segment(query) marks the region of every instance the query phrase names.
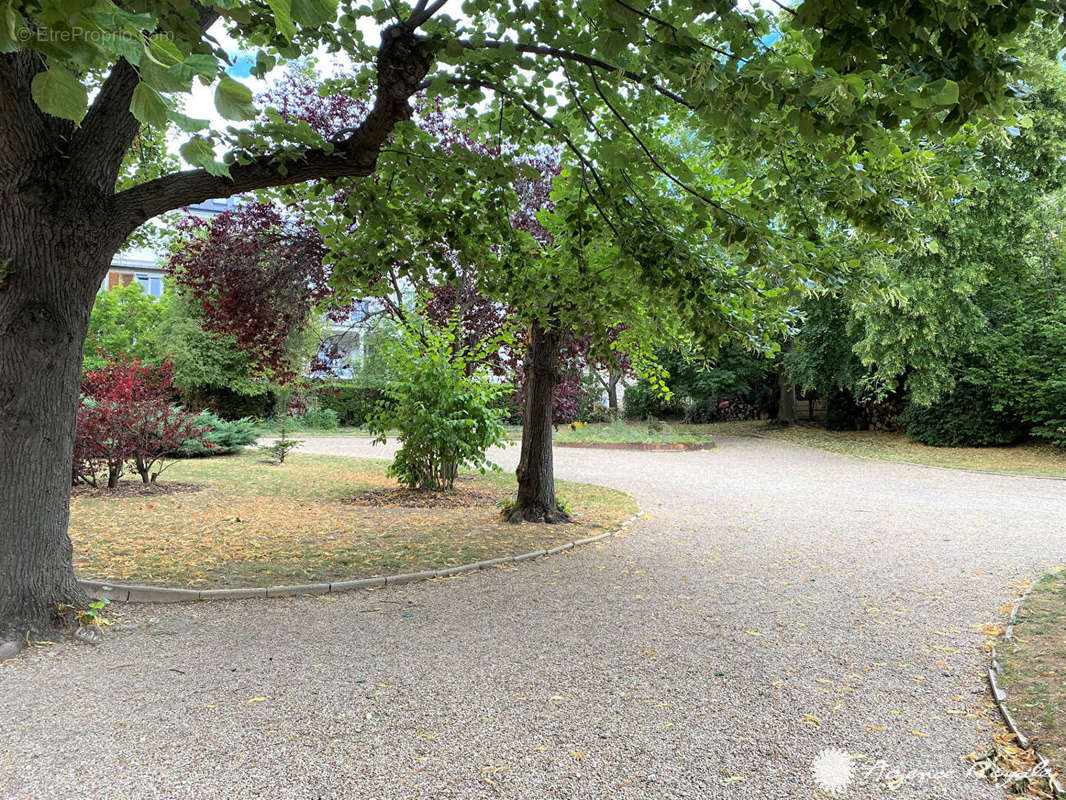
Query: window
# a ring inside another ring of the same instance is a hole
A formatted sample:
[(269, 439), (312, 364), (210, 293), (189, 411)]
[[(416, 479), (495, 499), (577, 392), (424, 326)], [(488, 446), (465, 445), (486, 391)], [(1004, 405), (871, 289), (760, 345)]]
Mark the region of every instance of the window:
[(162, 279), (157, 276), (151, 276), (147, 274), (137, 274), (136, 279), (142, 286), (145, 293), (156, 298), (163, 294)]

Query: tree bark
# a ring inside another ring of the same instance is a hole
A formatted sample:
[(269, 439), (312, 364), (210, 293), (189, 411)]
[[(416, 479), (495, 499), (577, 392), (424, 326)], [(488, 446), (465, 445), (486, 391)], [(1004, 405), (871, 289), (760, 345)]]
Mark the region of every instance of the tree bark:
[(608, 399), (608, 408), (612, 419), (618, 417), (618, 412), (619, 408), (618, 401), (618, 385), (621, 379), (621, 375), (611, 370), (608, 375), (607, 389)]
[(74, 425), (78, 399), (83, 349), (93, 298), (110, 260), (98, 232), (54, 213), (56, 208), (25, 202), (25, 198), (0, 191), (0, 264), (6, 264), (0, 288), (0, 487), (0, 642), (25, 639), (28, 634), (43, 635), (51, 630), (60, 604), (82, 605), (86, 602), (73, 573), (71, 543), (67, 533)]
[(507, 514), (511, 522), (527, 521), (553, 523), (569, 521), (569, 515), (559, 507), (555, 493), (552, 444), (553, 395), (558, 379), (561, 332), (554, 326), (547, 328), (535, 322), (530, 329), (525, 365), (525, 401), (520, 460), (517, 470), (518, 492), (516, 501)]

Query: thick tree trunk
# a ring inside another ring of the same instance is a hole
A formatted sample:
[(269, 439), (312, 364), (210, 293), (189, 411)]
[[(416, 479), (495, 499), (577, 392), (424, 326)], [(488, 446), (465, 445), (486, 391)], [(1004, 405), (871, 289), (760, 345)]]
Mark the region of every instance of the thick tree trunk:
[(0, 644), (50, 632), (60, 603), (82, 605), (86, 600), (76, 583), (72, 567), (72, 547), (67, 531), (71, 482), (73, 432), (78, 399), (83, 346), (93, 299), (108, 262), (93, 230), (79, 236), (73, 220), (58, 218), (0, 192), (0, 364)]
[[(779, 394), (776, 422), (781, 426), (790, 426), (796, 424), (798, 420), (796, 409), (796, 396), (795, 385), (790, 380), (783, 365), (778, 367), (777, 374), (777, 379)], [(787, 341), (781, 350), (785, 354), (791, 350), (791, 342)]]
[(546, 329), (535, 323), (531, 328), (525, 366), (525, 402), (520, 461), (517, 469), (518, 487), (517, 499), (508, 516), (511, 522), (529, 521), (553, 523), (569, 520), (569, 516), (559, 508), (555, 493), (552, 444), (553, 395), (558, 378), (558, 368), (561, 333), (556, 328)]
[(611, 418), (617, 418), (619, 409), (618, 402), (618, 385), (622, 376), (613, 372), (609, 372), (607, 385), (608, 403)]

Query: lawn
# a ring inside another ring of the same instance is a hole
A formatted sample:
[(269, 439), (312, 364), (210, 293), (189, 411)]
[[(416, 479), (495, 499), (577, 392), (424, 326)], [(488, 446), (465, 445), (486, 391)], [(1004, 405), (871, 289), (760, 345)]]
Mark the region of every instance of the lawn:
[(561, 426), (554, 435), (555, 441), (570, 442), (628, 443), (632, 444), (643, 443), (670, 444), (683, 443), (703, 443), (711, 441), (708, 432), (709, 426), (686, 425), (661, 422), (642, 422), (617, 420), (610, 423), (576, 423), (572, 426)]
[(1009, 447), (982, 448), (970, 447), (941, 448), (924, 445), (900, 433), (881, 433), (865, 431), (836, 432), (802, 425), (783, 428), (773, 426), (765, 421), (733, 422), (707, 424), (657, 423), (618, 420), (612, 423), (594, 423), (580, 425), (573, 429), (563, 425), (555, 434), (555, 440), (561, 442), (688, 443), (709, 442), (718, 436), (762, 436), (851, 456), (906, 462), (948, 468), (1039, 476), (1066, 477), (1066, 451), (1049, 444), (1027, 443)]
[(903, 433), (881, 433), (865, 431), (837, 432), (803, 426), (772, 428), (765, 422), (725, 423), (709, 427), (723, 435), (733, 433), (762, 435), (797, 444), (814, 447), (846, 455), (914, 463), (949, 468), (1040, 476), (1066, 477), (1066, 451), (1049, 444), (1029, 443), (1006, 447), (931, 447), (912, 440)]
[[(354, 504), (351, 498), (396, 486), (383, 461), (293, 454), (281, 465), (265, 464), (258, 453), (236, 455), (178, 462), (161, 475), (159, 491), (147, 495), (131, 494), (78, 493), (72, 498), (70, 527), (76, 573), (83, 578), (205, 588), (261, 586), (356, 578), (426, 570), (547, 548), (613, 528), (637, 510), (634, 501), (622, 492), (602, 487), (558, 481), (558, 493), (575, 515), (574, 525), (509, 524), (500, 519), (499, 501), (512, 496), (516, 483), (513, 474), (461, 475), (456, 487), (479, 504), (449, 508), (418, 508), (376, 505), (383, 501), (376, 497)], [(122, 483), (136, 490), (133, 480)]]
[(1008, 697), (1008, 706), (1021, 730), (1034, 741), (1039, 752), (1061, 771), (1066, 765), (1066, 572), (1047, 575), (1035, 586), (1019, 612), (1012, 641), (1003, 643), (998, 650), (998, 658), (1005, 671), (1003, 681)]

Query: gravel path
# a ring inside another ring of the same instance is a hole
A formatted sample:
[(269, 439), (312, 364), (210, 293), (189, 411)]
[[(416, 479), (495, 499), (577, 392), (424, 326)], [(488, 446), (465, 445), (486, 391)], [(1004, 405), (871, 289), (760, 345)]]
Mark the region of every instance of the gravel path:
[[(771, 441), (724, 438), (716, 450), (683, 454), (556, 449), (557, 474), (634, 492), (647, 514), (628, 534), (561, 555), (447, 580), (329, 597), (120, 608), (115, 631), (101, 647), (69, 643), (35, 649), (0, 668), (0, 798), (253, 798), (730, 798), (817, 798), (809, 765), (822, 748), (835, 747), (860, 755), (846, 798), (1004, 798), (1003, 792), (968, 775), (962, 756), (988, 742), (983, 720), (957, 713), (985, 709), (981, 625), (998, 620), (1017, 583), (1065, 559), (1066, 482), (976, 474), (854, 459)], [(381, 456), (364, 439), (309, 439), (306, 451)], [(514, 447), (497, 459), (508, 468), (517, 457)]]

